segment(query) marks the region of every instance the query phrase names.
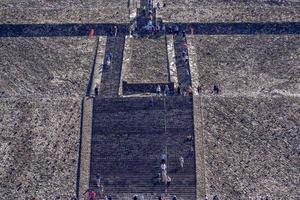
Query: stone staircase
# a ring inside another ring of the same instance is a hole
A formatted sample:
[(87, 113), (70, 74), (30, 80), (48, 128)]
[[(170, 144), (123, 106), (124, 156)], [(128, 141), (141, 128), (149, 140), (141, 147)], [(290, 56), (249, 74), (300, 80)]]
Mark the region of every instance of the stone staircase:
[(105, 55), (108, 55), (109, 52), (111, 52), (113, 57), (112, 58), (111, 65), (109, 66), (105, 66), (102, 72), (102, 76), (101, 81), (99, 94), (103, 97), (117, 97), (118, 95), (120, 85), (120, 81), (123, 58), (123, 54), (125, 41), (125, 37), (123, 36), (109, 36), (107, 39), (106, 50)]
[[(178, 199), (187, 200), (195, 199), (196, 176), (195, 175), (195, 158), (190, 148), (194, 148), (193, 142), (186, 141), (186, 137), (193, 134), (193, 124), (192, 97), (175, 96), (177, 97), (138, 97), (116, 98), (104, 98), (98, 97), (94, 99), (92, 141), (91, 150), (90, 188), (96, 191), (98, 199), (102, 199), (104, 195), (111, 195), (114, 199), (132, 199), (133, 194), (143, 194), (146, 199), (157, 199), (157, 196), (165, 192), (169, 195), (176, 195)], [(167, 162), (168, 170), (168, 174), (172, 179), (170, 187), (165, 191), (165, 185), (156, 182), (157, 178), (155, 178), (160, 171), (160, 157), (162, 153), (166, 153), (168, 157)], [(98, 172), (101, 176), (104, 189), (102, 195), (97, 187), (95, 178)], [(185, 157), (185, 165), (183, 169), (179, 169), (179, 156)]]
[(186, 42), (186, 37), (183, 37), (182, 34), (178, 34), (180, 35), (174, 35), (174, 45), (176, 61), (177, 74), (178, 78), (178, 82), (184, 85), (191, 85), (191, 78), (190, 74), (189, 63), (187, 64), (186, 65), (183, 59), (182, 53), (184, 49), (183, 44), (187, 43)]

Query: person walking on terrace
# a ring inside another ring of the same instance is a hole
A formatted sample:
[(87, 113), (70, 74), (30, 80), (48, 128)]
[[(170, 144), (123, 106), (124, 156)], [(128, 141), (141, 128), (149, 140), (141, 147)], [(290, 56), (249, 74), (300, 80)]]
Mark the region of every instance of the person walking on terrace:
[(159, 84), (156, 89), (156, 93), (159, 97), (161, 93), (161, 88)]
[(170, 90), (168, 85), (166, 85), (165, 88), (164, 92), (165, 96), (169, 96), (170, 94)]
[(174, 27), (174, 31), (175, 35), (178, 35), (179, 33), (179, 27), (177, 25)]
[(176, 92), (179, 97), (181, 94), (181, 83), (179, 83), (179, 85), (177, 87), (177, 92)]
[(114, 36), (116, 37), (118, 33), (118, 28), (115, 24), (114, 29)]

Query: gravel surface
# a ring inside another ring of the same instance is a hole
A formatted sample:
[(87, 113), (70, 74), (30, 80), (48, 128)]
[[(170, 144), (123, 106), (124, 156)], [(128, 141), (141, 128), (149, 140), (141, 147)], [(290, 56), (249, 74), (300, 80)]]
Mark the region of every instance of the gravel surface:
[(0, 154), (2, 155), (0, 167), (0, 193), (2, 198), (9, 199), (31, 200), (31, 198), (36, 197), (40, 199), (68, 199), (75, 195), (75, 191), (77, 178), (77, 168), (80, 125), (80, 109), (81, 99), (52, 99), (37, 99), (15, 98), (3, 99), (0, 99), (0, 129), (1, 133), (0, 140)]
[(273, 199), (300, 199), (300, 193), (296, 186), (300, 184), (299, 173), (299, 139), (300, 98), (287, 97), (271, 98), (225, 97), (209, 97), (207, 96), (203, 98), (202, 104), (203, 110), (204, 140), (206, 179), (206, 190), (209, 195), (217, 194), (223, 199), (254, 199), (257, 195), (263, 195), (268, 194)]
[(167, 53), (165, 41), (164, 37), (159, 37), (161, 38), (155, 39), (142, 38), (134, 39), (136, 38), (130, 39), (130, 43), (131, 53), (130, 62), (125, 70), (124, 80), (128, 81), (130, 83), (168, 83), (168, 70)]
[(265, 94), (276, 93), (289, 95), (300, 94), (300, 72), (299, 68), (300, 62), (300, 37), (295, 35), (245, 35), (227, 36), (222, 35), (218, 36), (202, 36), (190, 37), (197, 55), (196, 63), (197, 67), (196, 72), (196, 85), (203, 85), (204, 94), (210, 94), (214, 84), (219, 85), (223, 94), (238, 94), (251, 95), (259, 93)]
[(126, 0), (111, 0), (113, 1), (102, 0), (98, 1), (94, 0), (89, 0), (85, 1), (77, 0), (73, 1), (69, 0), (65, 1), (59, 0), (59, 1), (37, 0), (39, 1), (31, 0), (23, 0), (21, 1), (11, 0), (0, 1), (0, 21), (7, 24), (14, 23), (85, 23), (125, 23), (129, 22), (129, 12), (127, 7), (128, 1)]
[(200, 22), (204, 23), (221, 22), (291, 22), (295, 22), (299, 21), (300, 17), (300, 2), (289, 0), (291, 1), (269, 0), (271, 1), (259, 0), (249, 0), (251, 1), (237, 0), (228, 1), (222, 0), (207, 0), (203, 1), (191, 0), (182, 0), (178, 1), (164, 0), (167, 6), (159, 11), (165, 21), (174, 22)]
[(6, 96), (25, 96), (29, 95), (40, 96), (82, 96), (85, 92), (90, 74), (90, 64), (92, 63), (94, 46), (95, 40), (91, 40), (84, 38), (68, 37), (70, 38), (1, 38), (0, 41), (1, 46), (0, 51), (1, 58), (0, 61), (0, 94)]

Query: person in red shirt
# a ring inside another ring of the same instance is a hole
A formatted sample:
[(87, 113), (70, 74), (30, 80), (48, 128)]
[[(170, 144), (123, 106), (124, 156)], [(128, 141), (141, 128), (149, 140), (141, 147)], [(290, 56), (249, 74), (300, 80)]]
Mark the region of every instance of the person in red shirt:
[(96, 193), (94, 191), (90, 191), (89, 194), (89, 198), (90, 200), (94, 200), (96, 196)]

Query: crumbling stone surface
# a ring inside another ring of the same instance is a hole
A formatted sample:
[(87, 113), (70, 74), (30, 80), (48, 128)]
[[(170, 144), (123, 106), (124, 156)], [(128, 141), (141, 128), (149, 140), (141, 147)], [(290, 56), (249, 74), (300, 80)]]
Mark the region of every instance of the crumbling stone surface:
[(0, 1), (0, 21), (3, 23), (128, 23), (129, 21), (128, 0), (109, 0), (111, 1), (103, 0), (98, 0), (100, 1), (92, 0), (82, 1), (78, 0), (72, 1), (71, 0), (63, 1), (61, 0), (57, 1), (39, 0), (35, 1), (31, 0), (27, 1), (23, 0), (22, 1), (12, 0)]
[(217, 194), (223, 199), (254, 199), (257, 194), (263, 196), (267, 193), (273, 199), (300, 199), (300, 194), (297, 187), (300, 183), (299, 172), (299, 145), (300, 139), (299, 134), (300, 102), (300, 98), (293, 97), (261, 98), (237, 97), (204, 96), (201, 105), (203, 109), (203, 123), (205, 156), (206, 186), (206, 190), (209, 196)]
[(1, 46), (0, 51), (1, 58), (0, 65), (0, 96), (25, 96), (29, 95), (40, 96), (82, 96), (85, 92), (86, 88), (88, 84), (93, 56), (93, 51), (95, 43), (95, 40), (89, 40), (85, 38), (70, 37), (66, 38), (24, 38), (1, 38), (0, 41)]
[(130, 54), (130, 60), (129, 64), (125, 67), (124, 80), (130, 83), (164, 83), (168, 82), (168, 66), (166, 45), (164, 36), (156, 39), (140, 38), (131, 38), (129, 44), (131, 49)]
[(291, 1), (282, 1), (278, 0), (276, 1), (272, 0), (268, 1), (262, 0), (245, 1), (237, 0), (230, 1), (220, 0), (209, 0), (205, 1), (189, 0), (174, 1), (170, 0), (165, 0), (162, 2), (166, 3), (166, 7), (159, 10), (159, 12), (166, 21), (173, 22), (200, 22), (204, 23), (221, 22), (288, 22), (295, 22), (299, 21), (300, 17), (299, 10), (300, 10), (300, 6), (299, 2), (290, 0)]
[(219, 85), (223, 94), (243, 94), (250, 95), (260, 93), (283, 93), (288, 95), (300, 93), (300, 73), (299, 69), (300, 53), (300, 37), (296, 35), (282, 35), (278, 36), (272, 35), (243, 35), (227, 36), (222, 35), (218, 36), (196, 36), (192, 37), (192, 43), (196, 49), (197, 59), (196, 63), (198, 71), (195, 76), (196, 85), (203, 85), (204, 94), (211, 94), (213, 85)]
[(69, 199), (75, 195), (78, 156), (80, 125), (80, 108), (81, 102), (79, 98), (58, 99), (50, 98), (39, 99), (35, 98), (31, 99), (26, 98), (0, 98), (0, 133), (0, 153), (2, 156), (0, 166), (0, 194), (2, 199), (21, 199), (28, 200), (34, 197), (41, 199)]

